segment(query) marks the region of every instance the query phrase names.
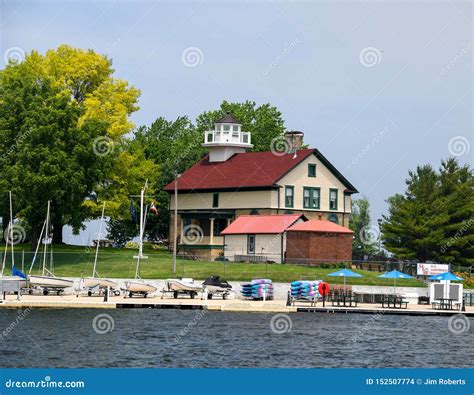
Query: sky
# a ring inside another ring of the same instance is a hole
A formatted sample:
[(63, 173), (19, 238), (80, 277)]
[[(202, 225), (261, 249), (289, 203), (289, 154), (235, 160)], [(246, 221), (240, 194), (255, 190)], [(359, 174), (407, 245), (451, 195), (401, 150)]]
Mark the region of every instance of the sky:
[[(252, 100), (258, 104), (271, 103), (281, 111), (287, 129), (304, 131), (305, 143), (320, 150), (359, 190), (357, 197), (369, 198), (374, 226), (387, 208), (386, 199), (393, 194), (403, 192), (408, 171), (428, 162), (438, 169), (442, 157), (456, 156), (461, 163), (473, 163), (473, 4), (466, 1), (136, 1), (30, 1), (0, 0), (0, 28), (1, 68), (9, 57), (20, 57), (34, 49), (43, 53), (64, 43), (77, 47), (93, 49), (112, 58), (116, 77), (125, 79), (141, 90), (140, 109), (131, 116), (136, 126), (148, 125), (161, 116), (171, 120), (186, 114), (192, 119), (204, 111), (217, 109), (223, 100), (234, 102)], [(77, 238), (65, 229), (65, 241), (83, 244), (97, 228), (97, 222)]]

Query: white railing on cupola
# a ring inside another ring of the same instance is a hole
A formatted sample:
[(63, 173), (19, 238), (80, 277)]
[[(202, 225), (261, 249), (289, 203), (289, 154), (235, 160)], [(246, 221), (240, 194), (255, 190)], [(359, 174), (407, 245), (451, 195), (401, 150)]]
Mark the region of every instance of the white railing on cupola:
[(227, 130), (229, 131), (223, 130), (219, 131), (217, 130), (214, 130), (205, 132), (205, 139), (204, 144), (220, 143), (241, 144), (251, 144), (251, 132), (244, 132), (239, 130), (235, 131)]

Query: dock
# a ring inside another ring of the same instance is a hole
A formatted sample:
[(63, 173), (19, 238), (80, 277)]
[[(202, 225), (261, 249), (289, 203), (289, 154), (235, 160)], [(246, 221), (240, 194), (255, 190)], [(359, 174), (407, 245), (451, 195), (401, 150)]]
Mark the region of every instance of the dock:
[(158, 296), (145, 298), (126, 298), (119, 296), (110, 297), (106, 303), (101, 296), (50, 295), (46, 296), (40, 295), (22, 295), (20, 302), (14, 295), (7, 295), (6, 299), (0, 302), (0, 308), (15, 309), (31, 309), (36, 308), (59, 309), (73, 309), (77, 308), (88, 309), (125, 309), (138, 308), (202, 310), (226, 312), (271, 313), (311, 313), (374, 314), (386, 314), (432, 316), (448, 316), (461, 313), (470, 317), (474, 317), (474, 306), (467, 306), (464, 312), (453, 310), (433, 310), (430, 305), (409, 304), (407, 309), (382, 308), (379, 304), (360, 304), (356, 307), (333, 307), (330, 302), (323, 307), (321, 301), (315, 306), (302, 302), (292, 306), (286, 306), (286, 300), (277, 300), (259, 301), (236, 299), (225, 300), (219, 299), (208, 300), (184, 298), (162, 298)]

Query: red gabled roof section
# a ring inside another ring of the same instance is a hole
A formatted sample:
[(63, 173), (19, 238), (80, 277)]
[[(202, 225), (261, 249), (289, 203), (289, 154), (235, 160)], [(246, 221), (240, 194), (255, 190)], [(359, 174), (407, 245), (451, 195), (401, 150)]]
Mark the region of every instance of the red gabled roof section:
[[(316, 151), (313, 149), (305, 149), (297, 151), (297, 155), (291, 154), (278, 155), (271, 152), (258, 152), (242, 153), (236, 154), (224, 162), (220, 162), (210, 163), (207, 156), (183, 173), (179, 179), (177, 188), (181, 191), (216, 189), (225, 189), (246, 188), (273, 187), (278, 180), (309, 156)], [(175, 186), (175, 180), (163, 188), (167, 191), (173, 191)]]
[(286, 230), (300, 218), (303, 216), (300, 214), (283, 214), (281, 215), (241, 215), (224, 230), (220, 235), (251, 234), (278, 234), (282, 233)]
[(331, 233), (343, 233), (350, 234), (354, 233), (352, 230), (336, 224), (330, 221), (324, 220), (310, 220), (306, 222), (301, 222), (292, 226), (287, 230), (290, 232), (294, 231), (303, 232), (308, 232)]

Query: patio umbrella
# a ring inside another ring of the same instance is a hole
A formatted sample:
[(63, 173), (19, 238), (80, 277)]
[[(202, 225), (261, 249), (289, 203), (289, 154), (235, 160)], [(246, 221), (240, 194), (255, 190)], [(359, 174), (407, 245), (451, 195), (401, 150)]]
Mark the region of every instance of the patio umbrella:
[(385, 272), (384, 274), (377, 276), (380, 278), (394, 279), (394, 295), (396, 292), (396, 280), (399, 279), (408, 279), (413, 278), (412, 276), (402, 272), (395, 270), (393, 270), (389, 272)]
[(444, 286), (444, 291), (443, 291), (445, 298), (447, 295), (447, 285), (448, 285), (450, 281), (461, 281), (464, 279), (457, 276), (450, 272), (445, 272), (440, 274), (429, 277), (430, 280), (439, 281), (446, 281), (446, 286)]
[(450, 272), (445, 272), (443, 273), (429, 277), (430, 280), (445, 281), (462, 281), (463, 279), (457, 276)]
[(363, 277), (363, 276), (359, 274), (348, 269), (343, 269), (329, 274), (328, 275), (328, 276), (335, 277), (343, 277), (344, 279), (344, 290), (346, 286), (346, 278), (349, 277), (354, 277), (356, 278)]

